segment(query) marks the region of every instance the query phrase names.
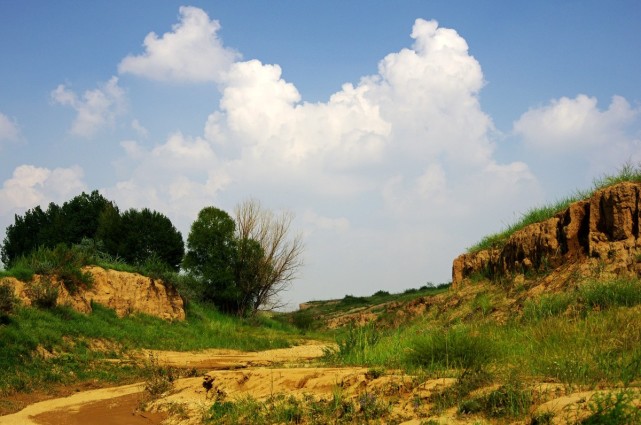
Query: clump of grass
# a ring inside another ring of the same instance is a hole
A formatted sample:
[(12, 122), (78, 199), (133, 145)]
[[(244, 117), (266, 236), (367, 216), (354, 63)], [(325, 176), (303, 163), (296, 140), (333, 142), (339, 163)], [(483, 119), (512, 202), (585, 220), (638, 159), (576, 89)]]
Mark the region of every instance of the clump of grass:
[(533, 208), (523, 214), (520, 220), (508, 226), (502, 231), (495, 234), (488, 235), (472, 247), (468, 248), (468, 252), (472, 253), (488, 249), (501, 249), (509, 237), (514, 233), (531, 224), (543, 221), (548, 219), (567, 208), (572, 203), (589, 197), (599, 190), (623, 182), (641, 182), (641, 163), (636, 165), (626, 161), (618, 170), (616, 174), (612, 175), (606, 175), (595, 180), (591, 190), (583, 191), (576, 191), (574, 195), (565, 198), (552, 203)]
[(524, 303), (523, 312), (523, 319), (526, 321), (538, 321), (546, 318), (559, 316), (565, 312), (571, 305), (577, 301), (575, 296), (573, 294), (565, 293), (557, 293), (544, 295), (537, 299), (529, 299)]
[(467, 396), (473, 391), (483, 387), (492, 382), (492, 377), (485, 369), (469, 369), (462, 372), (453, 385), (435, 393), (430, 396), (430, 400), (433, 404), (433, 410), (437, 413), (454, 406), (458, 404), (460, 413), (475, 413), (481, 410), (482, 407), (478, 400), (466, 400)]
[(411, 349), (408, 354), (409, 363), (432, 370), (437, 369), (480, 369), (489, 363), (493, 358), (495, 353), (491, 342), (487, 338), (472, 333), (467, 326), (457, 326), (450, 329), (436, 330), (415, 339), (411, 345)]
[(592, 281), (582, 286), (579, 290), (579, 295), (581, 300), (588, 308), (599, 309), (606, 309), (614, 307), (630, 307), (641, 304), (641, 282), (637, 279), (620, 278), (607, 281)]
[(368, 351), (372, 350), (378, 343), (381, 338), (381, 331), (377, 329), (375, 324), (369, 324), (364, 326), (360, 326), (350, 323), (345, 333), (338, 336), (336, 340), (338, 349), (326, 349), (325, 354), (326, 360), (333, 361), (353, 363), (363, 363), (367, 355)]
[(252, 424), (299, 424), (304, 423), (321, 424), (384, 423), (390, 412), (390, 404), (374, 393), (366, 392), (357, 396), (355, 400), (350, 400), (344, 397), (342, 391), (338, 390), (333, 392), (333, 396), (330, 400), (316, 399), (309, 395), (299, 398), (282, 394), (276, 394), (264, 400), (259, 400), (249, 396), (232, 401), (216, 400), (205, 415), (204, 422), (226, 425), (243, 423)]

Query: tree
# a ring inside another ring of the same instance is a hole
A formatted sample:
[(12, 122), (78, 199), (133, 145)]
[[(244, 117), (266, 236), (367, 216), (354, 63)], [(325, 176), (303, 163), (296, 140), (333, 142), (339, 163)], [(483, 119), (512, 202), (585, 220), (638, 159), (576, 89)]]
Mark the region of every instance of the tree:
[[(303, 264), (302, 256), (304, 248), (301, 234), (290, 236), (290, 229), (294, 216), (290, 213), (276, 214), (268, 210), (264, 210), (258, 201), (251, 199), (240, 204), (235, 208), (236, 230), (236, 239), (241, 241), (246, 240), (256, 241), (260, 245), (262, 252), (262, 257), (258, 263), (251, 290), (253, 299), (252, 306), (252, 313), (256, 313), (257, 308), (267, 306), (274, 308), (279, 307), (278, 295), (295, 279), (300, 268)], [(255, 251), (252, 255), (256, 255)]]
[(7, 227), (6, 234), (0, 254), (3, 263), (8, 267), (18, 258), (29, 253), (39, 247), (53, 248), (62, 243), (68, 245), (77, 244), (81, 242), (83, 238), (93, 238), (97, 230), (99, 217), (102, 211), (109, 206), (113, 206), (112, 202), (100, 195), (98, 191), (94, 191), (89, 194), (83, 193), (60, 206), (51, 202), (45, 212), (38, 206), (26, 212), (23, 217), (16, 214), (14, 224)]
[(123, 258), (128, 264), (143, 264), (152, 260), (158, 260), (173, 270), (178, 272), (184, 253), (184, 242), (180, 233), (166, 216), (158, 212), (145, 208), (141, 210), (130, 209), (119, 215), (116, 208), (106, 208), (101, 215), (96, 238), (101, 241), (107, 252), (112, 255)]
[(234, 269), (236, 245), (234, 240), (235, 224), (232, 218), (225, 211), (212, 207), (205, 207), (199, 213), (197, 218), (192, 225), (187, 241), (187, 252), (183, 261), (183, 266), (186, 271), (195, 276), (202, 282), (202, 295), (204, 299), (213, 303), (225, 312), (235, 312), (239, 295), (234, 280)]

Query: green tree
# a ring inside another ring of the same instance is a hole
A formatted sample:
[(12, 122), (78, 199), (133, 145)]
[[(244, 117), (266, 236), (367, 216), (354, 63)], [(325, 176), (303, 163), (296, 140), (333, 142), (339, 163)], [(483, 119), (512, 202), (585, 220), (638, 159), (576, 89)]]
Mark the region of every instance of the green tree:
[(182, 265), (186, 271), (199, 279), (202, 283), (202, 295), (205, 300), (211, 302), (223, 311), (235, 313), (239, 294), (234, 281), (234, 266), (236, 254), (236, 246), (234, 237), (235, 223), (228, 213), (215, 207), (205, 207), (199, 213), (197, 218), (192, 225), (187, 241), (187, 251)]
[(180, 233), (166, 216), (158, 212), (145, 208), (141, 210), (130, 209), (119, 215), (116, 208), (106, 208), (99, 218), (100, 225), (96, 234), (98, 239), (101, 240), (106, 250), (109, 254), (123, 258), (129, 264), (142, 264), (151, 260), (159, 260), (173, 270), (178, 272), (184, 253), (184, 242)]
[(16, 215), (14, 224), (8, 226), (0, 253), (0, 257), (5, 266), (10, 267), (16, 259), (40, 247), (53, 248), (60, 244), (71, 245), (80, 243), (84, 238), (94, 238), (98, 227), (99, 216), (104, 209), (114, 205), (96, 191), (89, 194), (83, 193), (60, 206), (50, 202), (46, 212), (39, 206), (27, 211), (23, 216)]

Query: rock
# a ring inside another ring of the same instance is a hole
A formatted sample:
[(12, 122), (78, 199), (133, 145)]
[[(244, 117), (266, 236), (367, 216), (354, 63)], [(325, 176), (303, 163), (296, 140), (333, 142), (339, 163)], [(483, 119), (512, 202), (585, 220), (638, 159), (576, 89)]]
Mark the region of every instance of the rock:
[(452, 286), (456, 288), (463, 284), (464, 280), (477, 273), (488, 277), (517, 275), (534, 271), (546, 271), (568, 264), (594, 259), (602, 262), (607, 270), (614, 273), (638, 274), (641, 269), (637, 260), (641, 245), (640, 229), (641, 203), (641, 183), (625, 182), (596, 191), (589, 199), (573, 203), (565, 210), (542, 222), (532, 224), (512, 234), (501, 249), (484, 250), (474, 253), (463, 254), (454, 260), (452, 271)]
[[(168, 320), (185, 320), (185, 314), (183, 300), (175, 289), (166, 285), (160, 280), (155, 280), (136, 273), (131, 273), (109, 270), (94, 266), (90, 266), (82, 269), (91, 273), (93, 277), (93, 283), (86, 289), (81, 288), (71, 294), (64, 286), (54, 279), (50, 281), (58, 290), (57, 305), (67, 305), (80, 312), (89, 314), (92, 310), (92, 302), (114, 309), (119, 318), (132, 313), (142, 313)], [(25, 283), (12, 278), (3, 279), (13, 285), (15, 295), (26, 305), (31, 305), (33, 296), (30, 292), (30, 287), (37, 284), (46, 278), (39, 276), (34, 276), (34, 281), (30, 283)]]

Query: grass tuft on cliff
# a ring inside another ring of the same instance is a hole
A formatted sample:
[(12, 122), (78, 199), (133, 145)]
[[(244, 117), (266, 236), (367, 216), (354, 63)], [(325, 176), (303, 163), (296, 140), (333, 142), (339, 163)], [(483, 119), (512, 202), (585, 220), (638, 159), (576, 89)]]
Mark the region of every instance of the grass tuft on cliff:
[(594, 181), (592, 189), (584, 191), (577, 191), (572, 195), (552, 203), (533, 208), (524, 213), (519, 221), (507, 226), (503, 231), (486, 236), (474, 245), (468, 248), (468, 253), (473, 253), (488, 249), (499, 249), (503, 247), (509, 237), (514, 233), (531, 224), (537, 223), (551, 218), (557, 213), (562, 211), (569, 207), (570, 204), (590, 197), (598, 190), (624, 182), (632, 182), (641, 183), (641, 163), (635, 165), (629, 162), (625, 162), (619, 169), (615, 175), (606, 175)]

